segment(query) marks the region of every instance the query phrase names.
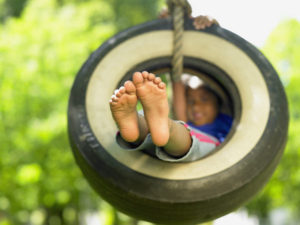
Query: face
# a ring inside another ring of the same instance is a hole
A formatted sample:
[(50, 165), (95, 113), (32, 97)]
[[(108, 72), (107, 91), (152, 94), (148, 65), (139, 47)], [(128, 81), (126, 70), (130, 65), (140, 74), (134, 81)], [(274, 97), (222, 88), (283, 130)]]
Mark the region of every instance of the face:
[(214, 121), (217, 116), (219, 108), (218, 103), (217, 97), (212, 93), (201, 87), (197, 89), (190, 89), (190, 87), (187, 91), (187, 112), (188, 120), (194, 124), (195, 125), (199, 126), (211, 123)]

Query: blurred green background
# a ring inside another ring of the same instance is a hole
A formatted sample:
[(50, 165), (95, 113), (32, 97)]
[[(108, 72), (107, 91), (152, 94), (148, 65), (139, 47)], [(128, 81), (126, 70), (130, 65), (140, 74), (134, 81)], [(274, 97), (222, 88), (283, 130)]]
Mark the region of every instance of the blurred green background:
[[(164, 3), (162, 0), (7, 0), (0, 0), (0, 199), (0, 225), (30, 224), (34, 225), (45, 224), (53, 225), (102, 224), (108, 225), (129, 224), (146, 224), (126, 216), (116, 211), (113, 207), (101, 200), (89, 186), (83, 177), (73, 158), (69, 145), (66, 129), (67, 125), (66, 113), (70, 89), (77, 72), (90, 53), (111, 36), (126, 28), (156, 18)], [(290, 121), (288, 143), (280, 164), (272, 178), (263, 190), (250, 202), (244, 208), (249, 214), (255, 216), (261, 224), (270, 224), (270, 214), (276, 210), (283, 210), (287, 216), (286, 224), (299, 223), (300, 193), (300, 173), (299, 154), (300, 138), (296, 138), (300, 131), (300, 21), (290, 19), (282, 22), (270, 35), (262, 51), (276, 68), (285, 87), (289, 102)], [(93, 219), (99, 223), (92, 223)]]

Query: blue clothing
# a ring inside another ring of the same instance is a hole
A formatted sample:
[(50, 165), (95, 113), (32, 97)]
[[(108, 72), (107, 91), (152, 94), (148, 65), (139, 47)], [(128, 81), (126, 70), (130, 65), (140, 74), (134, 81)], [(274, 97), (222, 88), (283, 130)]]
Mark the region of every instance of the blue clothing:
[(187, 122), (188, 125), (196, 129), (215, 137), (221, 142), (223, 142), (229, 132), (232, 125), (233, 119), (229, 116), (222, 113), (219, 113), (219, 114), (213, 123), (200, 126), (197, 126), (190, 122)]

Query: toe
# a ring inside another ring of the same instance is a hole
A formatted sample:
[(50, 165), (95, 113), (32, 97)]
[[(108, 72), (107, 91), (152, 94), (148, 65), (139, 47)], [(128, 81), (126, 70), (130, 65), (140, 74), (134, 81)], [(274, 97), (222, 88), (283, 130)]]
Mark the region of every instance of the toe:
[(160, 77), (156, 77), (154, 80), (154, 83), (157, 84), (158, 84), (162, 82)]
[(109, 102), (110, 106), (116, 106), (114, 105), (118, 104), (118, 102), (113, 100), (114, 99), (110, 99)]
[(117, 98), (115, 94), (114, 93), (111, 97), (112, 100), (116, 100)]
[(115, 93), (116, 97), (120, 98), (120, 97), (124, 94), (118, 91), (119, 92)]
[(124, 94), (125, 92), (126, 91), (124, 86), (121, 86), (119, 89), (119, 93)]
[(116, 102), (111, 101), (110, 104), (112, 107), (117, 106), (119, 104)]
[(136, 89), (134, 84), (132, 84), (134, 83), (130, 81), (126, 81), (124, 85), (125, 87), (126, 93), (130, 94), (131, 95), (137, 94), (136, 93)]
[(159, 88), (164, 89), (166, 86), (164, 82), (162, 82), (158, 84)]
[(148, 78), (149, 73), (147, 71), (143, 71), (142, 74), (143, 78), (146, 79)]
[(148, 78), (149, 81), (153, 81), (155, 79), (155, 75), (151, 73), (149, 73)]
[(111, 99), (113, 103), (117, 103), (118, 102), (118, 98), (113, 98)]
[(120, 89), (116, 89), (114, 92), (114, 95), (118, 98), (119, 98), (123, 95), (122, 94), (119, 90)]
[[(143, 84), (144, 78), (142, 74), (143, 73), (137, 72), (136, 71), (133, 75), (133, 82), (136, 87), (137, 87)], [(126, 86), (125, 87), (126, 89)]]

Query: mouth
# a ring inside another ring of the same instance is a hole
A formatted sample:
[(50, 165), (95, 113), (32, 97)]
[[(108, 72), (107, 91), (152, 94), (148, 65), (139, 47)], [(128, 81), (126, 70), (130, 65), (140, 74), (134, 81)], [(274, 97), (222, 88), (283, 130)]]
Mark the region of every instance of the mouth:
[(205, 114), (201, 113), (197, 112), (198, 113), (193, 113), (194, 120), (199, 120), (203, 119), (204, 115)]

